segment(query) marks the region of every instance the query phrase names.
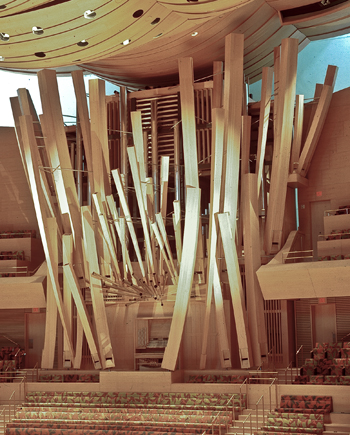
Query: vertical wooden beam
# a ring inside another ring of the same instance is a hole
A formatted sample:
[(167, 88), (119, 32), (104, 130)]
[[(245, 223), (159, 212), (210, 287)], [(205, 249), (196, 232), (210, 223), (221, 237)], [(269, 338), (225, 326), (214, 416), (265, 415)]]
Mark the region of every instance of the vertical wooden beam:
[(120, 118), (121, 140), (120, 150), (121, 158), (121, 164), (120, 169), (121, 173), (125, 178), (125, 192), (127, 192), (128, 184), (128, 161), (127, 157), (128, 135), (128, 115), (127, 92), (127, 88), (121, 85), (120, 90)]
[(273, 119), (274, 137), (275, 137), (277, 133), (276, 128), (277, 130), (277, 116), (279, 107), (279, 103), (280, 81), (280, 57), (281, 53), (280, 46), (274, 48), (274, 96), (273, 115)]
[(237, 254), (234, 238), (228, 213), (218, 213), (218, 218), (225, 257), (230, 288), (238, 341), (240, 362), (242, 368), (248, 368), (252, 366), (253, 362), (253, 357), (251, 349), (250, 340), (247, 317), (242, 286)]
[(242, 189), (244, 224), (244, 248), (245, 268), (246, 290), (248, 321), (252, 349), (255, 366), (260, 366), (263, 358), (267, 357), (267, 340), (264, 317), (264, 307), (263, 298), (257, 277), (256, 272), (261, 266), (261, 251), (259, 233), (259, 217), (257, 187), (257, 174), (244, 174), (242, 180)]
[(277, 127), (274, 146), (274, 156), (272, 170), (269, 203), (265, 232), (265, 240), (264, 244), (266, 253), (277, 252), (280, 248), (282, 240), (282, 229), (284, 217), (285, 203), (289, 171), (290, 155), (292, 136), (296, 82), (298, 47), (298, 39), (289, 38), (282, 40), (281, 51), (280, 79), (279, 102), (279, 110), (277, 118)]
[(93, 275), (94, 272), (100, 275), (100, 269), (98, 261), (94, 230), (90, 208), (86, 205), (81, 208), (83, 228), (84, 246), (85, 255), (87, 259), (89, 267), (90, 286), (92, 303), (95, 323), (100, 356), (100, 361), (103, 368), (109, 368), (114, 367), (114, 359), (107, 320), (107, 319), (103, 297), (101, 281)]
[(20, 126), (24, 149), (24, 153), (30, 184), (30, 188), (32, 192), (34, 206), (37, 218), (41, 239), (42, 242), (52, 287), (61, 321), (67, 341), (70, 353), (74, 355), (73, 345), (70, 339), (69, 324), (66, 313), (64, 309), (60, 287), (55, 270), (55, 258), (51, 244), (51, 240), (46, 223), (45, 209), (41, 191), (39, 171), (36, 165), (38, 151), (32, 123), (32, 117), (28, 115), (20, 116)]
[[(212, 132), (212, 149), (210, 191), (209, 239), (208, 244), (208, 258), (207, 281), (208, 285), (207, 289), (206, 306), (204, 321), (202, 341), (202, 347), (200, 365), (200, 369), (204, 369), (206, 365), (207, 347), (209, 328), (209, 322), (212, 302), (213, 288), (213, 283), (215, 278), (214, 293), (216, 308), (219, 308), (220, 312), (216, 311), (217, 319), (225, 323), (225, 317), (223, 311), (221, 287), (216, 263), (217, 237), (217, 232), (216, 223), (214, 218), (215, 214), (219, 212), (220, 202), (220, 195), (222, 176), (223, 152), (224, 124), (224, 109), (213, 109), (212, 114), (213, 123)], [(228, 348), (226, 325), (222, 328), (218, 329), (221, 357)], [(228, 359), (227, 364), (231, 362)], [(225, 360), (221, 358), (222, 362)]]
[[(81, 223), (79, 218), (80, 210), (79, 202), (68, 149), (61, 108), (56, 75), (55, 70), (42, 70), (38, 72), (38, 80), (43, 111), (43, 116), (40, 118), (44, 134), (46, 147), (51, 166), (55, 170), (53, 174), (56, 188), (57, 198), (60, 208), (62, 214), (67, 213), (69, 214), (71, 229), (74, 240), (75, 265), (77, 269), (78, 276), (82, 277), (84, 273), (84, 260), (82, 252), (82, 240)], [(65, 229), (65, 232), (70, 232), (70, 229)]]
[(185, 180), (186, 186), (199, 187), (197, 150), (195, 112), (193, 78), (193, 58), (181, 58), (178, 60), (180, 87), (181, 115), (182, 125), (184, 157), (185, 175)]
[(174, 128), (173, 126), (174, 134), (174, 166), (175, 176), (174, 174), (175, 180), (174, 179), (175, 186), (175, 199), (176, 201), (180, 201), (181, 193), (181, 186), (180, 163), (180, 131), (179, 124), (178, 119), (174, 120)]
[(117, 257), (116, 248), (113, 242), (112, 236), (108, 224), (107, 219), (105, 215), (104, 205), (102, 204), (101, 195), (97, 192), (92, 195), (97, 214), (99, 219), (104, 239), (109, 251), (112, 262), (113, 269), (116, 279), (120, 281), (121, 277)]
[(158, 213), (160, 209), (159, 202), (159, 180), (158, 157), (158, 130), (157, 107), (157, 100), (151, 100), (151, 131), (152, 153), (152, 175), (154, 191), (154, 207), (155, 213)]
[[(55, 351), (57, 335), (57, 306), (54, 294), (54, 284), (51, 280), (50, 275), (48, 274), (46, 298), (46, 311), (45, 332), (44, 345), (42, 353), (41, 368), (46, 369), (53, 369), (54, 363)], [(50, 241), (52, 251), (52, 264), (53, 272), (55, 275), (55, 279), (58, 283), (58, 260), (57, 229), (57, 224), (55, 218), (47, 218), (47, 231)], [(71, 330), (71, 324), (69, 324), (69, 319), (67, 314), (69, 333)], [(70, 365), (70, 360), (71, 356), (69, 354), (69, 367)]]
[(169, 177), (169, 169), (170, 157), (168, 156), (162, 156), (161, 159), (161, 175), (160, 180), (161, 178), (160, 193), (161, 191), (160, 200), (161, 198), (160, 205), (160, 211), (163, 218), (164, 219), (166, 218), (167, 210), (168, 185)]
[(294, 124), (294, 132), (293, 137), (291, 157), (290, 168), (290, 174), (297, 166), (299, 159), (301, 147), (303, 129), (304, 107), (304, 95), (296, 95), (296, 102)]
[(270, 114), (271, 97), (273, 76), (273, 69), (269, 67), (264, 67), (262, 70), (262, 82), (261, 93), (260, 112), (259, 119), (258, 142), (256, 165), (255, 173), (257, 174), (257, 184), (258, 182), (257, 191), (259, 196), (260, 191), (263, 168), (264, 168), (264, 162), (266, 145), (268, 128), (269, 124)]
[[(66, 280), (65, 276), (63, 276), (63, 301), (65, 309), (67, 314), (67, 318), (69, 326), (69, 330), (71, 334), (71, 340), (73, 341), (72, 327), (73, 317), (73, 306), (72, 295)], [(62, 246), (63, 244), (62, 254), (63, 264), (72, 263), (73, 261), (73, 238), (71, 234), (64, 234), (62, 237)], [(64, 337), (63, 344), (63, 368), (70, 368), (72, 359), (72, 357), (69, 352), (69, 349), (66, 337)], [(81, 355), (81, 349), (76, 348), (76, 355), (80, 353)]]
[(306, 176), (320, 136), (328, 111), (330, 105), (338, 69), (336, 66), (329, 65), (327, 71), (325, 81), (314, 117), (302, 151), (300, 156), (297, 173), (305, 177)]
[(323, 84), (317, 83), (316, 82), (314, 94), (314, 98), (312, 104), (309, 117), (308, 125), (306, 131), (307, 133), (307, 135), (310, 130), (312, 123), (318, 104), (322, 92), (323, 86)]
[(150, 266), (150, 271), (153, 276), (155, 273), (154, 262), (148, 225), (148, 221), (146, 213), (146, 208), (145, 203), (146, 195), (143, 195), (143, 190), (146, 194), (146, 186), (144, 182), (144, 190), (141, 186), (141, 183), (139, 171), (139, 167), (142, 165), (137, 165), (136, 155), (134, 147), (128, 147), (127, 150), (133, 179), (141, 220), (143, 230), (145, 239), (146, 249)]
[(186, 205), (183, 252), (178, 285), (172, 321), (169, 335), (168, 344), (165, 350), (162, 365), (162, 369), (175, 370), (177, 360), (179, 352), (187, 311), (192, 285), (195, 262), (197, 248), (200, 204), (200, 189), (196, 188), (188, 188), (186, 195)]
[(94, 191), (100, 192), (103, 200), (104, 200), (105, 196), (111, 194), (110, 176), (109, 178), (110, 169), (108, 141), (107, 128), (107, 116), (105, 94), (105, 82), (99, 79), (89, 80), (89, 91), (91, 127), (92, 163), (92, 167), (94, 179)]
[(225, 73), (224, 96), (225, 122), (224, 144), (223, 175), (226, 181), (223, 183), (224, 195), (224, 211), (229, 213), (232, 229), (235, 233), (236, 225), (237, 206), (238, 198), (239, 164), (241, 129), (242, 101), (243, 66), (244, 44), (244, 34), (230, 34), (225, 37)]
[(129, 231), (133, 244), (136, 255), (138, 260), (141, 273), (143, 278), (146, 279), (145, 269), (144, 268), (141, 253), (139, 247), (135, 230), (133, 224), (128, 205), (126, 197), (123, 189), (121, 177), (118, 169), (114, 169), (116, 170), (112, 170), (112, 174), (117, 190), (120, 202)]
[(178, 268), (179, 266), (181, 261), (182, 251), (182, 240), (181, 219), (181, 210), (180, 201), (176, 200), (173, 203), (174, 212), (173, 217), (173, 224), (175, 237), (177, 260)]
[[(98, 370), (102, 368), (98, 351), (93, 332), (92, 326), (88, 312), (83, 298), (80, 289), (79, 283), (72, 265), (69, 263), (63, 265), (63, 272), (66, 282), (69, 287), (75, 303), (77, 310), (77, 314), (85, 334), (86, 339), (91, 353), (94, 368)], [(74, 367), (78, 369), (79, 362), (78, 364), (78, 358), (74, 363)], [(80, 349), (76, 354), (80, 353)], [(81, 358), (79, 355), (79, 359)]]
[(212, 109), (218, 108), (222, 108), (223, 90), (223, 62), (221, 61), (215, 61), (213, 64), (213, 82), (212, 105)]
[(88, 178), (90, 186), (90, 190), (94, 192), (93, 178), (92, 169), (92, 155), (91, 134), (91, 130), (87, 100), (83, 72), (82, 70), (76, 70), (71, 73), (73, 82), (77, 105), (77, 118), (79, 121), (84, 143), (84, 149), (87, 168), (85, 166), (85, 170), (89, 170), (88, 174)]
[(157, 213), (159, 214), (156, 214), (156, 220), (158, 225), (159, 231), (163, 239), (167, 255), (169, 259), (170, 264), (172, 273), (173, 274), (175, 279), (175, 283), (173, 284), (177, 283), (178, 278), (176, 269), (174, 263), (170, 246), (164, 222), (161, 213)]

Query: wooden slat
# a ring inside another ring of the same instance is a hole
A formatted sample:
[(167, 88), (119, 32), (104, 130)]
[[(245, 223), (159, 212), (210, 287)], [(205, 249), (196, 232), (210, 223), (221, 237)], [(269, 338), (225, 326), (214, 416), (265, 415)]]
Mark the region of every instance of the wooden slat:
[(261, 184), (262, 174), (264, 166), (264, 162), (268, 127), (269, 126), (270, 112), (271, 98), (273, 75), (273, 69), (269, 67), (264, 67), (262, 70), (261, 103), (260, 104), (259, 127), (258, 134), (258, 145), (257, 152), (256, 167), (255, 172), (257, 175), (258, 190), (257, 191), (259, 196)]
[[(210, 204), (209, 227), (208, 256), (207, 283), (208, 283), (206, 301), (206, 310), (204, 320), (202, 346), (200, 365), (200, 369), (204, 369), (206, 365), (207, 347), (210, 315), (212, 302), (214, 275), (217, 274), (216, 256), (217, 242), (217, 232), (216, 223), (214, 218), (215, 214), (219, 212), (220, 202), (220, 194), (222, 178), (223, 150), (224, 128), (224, 109), (213, 109), (212, 120), (213, 118), (212, 137), (212, 149), (210, 191)], [(216, 287), (216, 297), (220, 299), (221, 287), (219, 283)], [(224, 350), (220, 348), (221, 352)]]
[(294, 132), (293, 137), (291, 157), (290, 168), (290, 173), (292, 173), (298, 163), (300, 154), (302, 138), (303, 129), (304, 107), (304, 95), (296, 95), (296, 103), (294, 123)]
[(82, 251), (82, 236), (78, 197), (71, 164), (63, 121), (57, 82), (55, 70), (43, 70), (38, 72), (38, 80), (43, 111), (43, 116), (40, 118), (45, 139), (45, 145), (53, 172), (56, 189), (57, 198), (60, 208), (62, 214), (67, 213), (69, 214), (71, 229), (64, 228), (65, 232), (72, 232), (74, 240), (74, 247), (75, 265), (79, 277), (82, 277), (84, 273), (84, 261)]
[(193, 58), (181, 58), (178, 60), (180, 87), (181, 115), (182, 124), (183, 140), (185, 175), (185, 182), (186, 186), (199, 187), (198, 168), (198, 162), (196, 140), (196, 131), (195, 112), (193, 78)]
[(197, 247), (199, 222), (200, 204), (200, 189), (196, 188), (187, 188), (186, 205), (183, 252), (181, 264), (173, 315), (167, 346), (165, 350), (162, 365), (162, 369), (175, 370), (181, 342), (192, 285)]
[(178, 268), (179, 266), (181, 261), (182, 251), (182, 240), (181, 219), (181, 208), (180, 201), (176, 200), (177, 201), (173, 201), (173, 206), (174, 210), (173, 217), (173, 223), (175, 238)]
[(90, 208), (89, 206), (83, 206), (81, 209), (83, 228), (84, 248), (84, 252), (88, 262), (89, 268), (89, 272), (91, 295), (93, 311), (100, 357), (100, 361), (103, 368), (107, 368), (114, 367), (114, 359), (108, 325), (102, 290), (102, 282), (92, 274), (95, 273), (100, 274), (100, 268), (97, 255), (97, 248), (95, 240), (95, 233)]
[(237, 253), (234, 238), (231, 227), (231, 223), (229, 218), (228, 213), (219, 213), (218, 218), (225, 257), (230, 288), (237, 335), (239, 351), (239, 355), (242, 368), (248, 368), (252, 366), (253, 362), (253, 356), (251, 350), (247, 316), (246, 311), (239, 267)]
[(130, 113), (131, 120), (132, 124), (132, 129), (134, 144), (135, 151), (137, 160), (139, 167), (139, 177), (141, 181), (142, 185), (142, 193), (144, 201), (146, 202), (146, 184), (145, 186), (146, 178), (145, 158), (144, 151), (144, 143), (142, 127), (142, 115), (141, 111), (135, 111)]
[(168, 259), (165, 248), (163, 238), (159, 231), (158, 226), (156, 222), (155, 222), (151, 224), (151, 227), (153, 231), (158, 244), (161, 255), (164, 260), (171, 278), (173, 284), (176, 285), (177, 281), (175, 277), (173, 269)]
[(318, 104), (322, 92), (323, 86), (323, 84), (317, 83), (316, 82), (314, 94), (314, 98), (312, 102), (309, 118), (308, 125), (306, 131), (307, 135), (310, 130)]
[[(163, 218), (160, 212), (156, 215), (156, 219), (160, 233), (164, 242), (165, 249), (170, 262), (171, 270), (175, 280), (174, 284), (176, 284), (178, 279), (177, 272), (175, 267), (169, 242)], [(168, 264), (167, 267), (169, 268)]]
[(160, 185), (160, 189), (161, 194), (160, 199), (160, 211), (163, 218), (166, 218), (167, 212), (167, 202), (168, 192), (169, 170), (169, 166), (170, 160), (169, 156), (162, 156), (161, 159)]
[(213, 80), (212, 103), (212, 109), (217, 108), (221, 108), (222, 106), (223, 92), (223, 62), (219, 61), (215, 61), (213, 64)]
[(157, 106), (157, 100), (155, 99), (151, 101), (151, 133), (152, 155), (151, 157), (152, 161), (152, 175), (154, 191), (154, 207), (155, 213), (158, 213), (160, 209), (159, 200), (159, 178), (158, 155), (158, 129)]
[(302, 176), (306, 177), (308, 171), (324, 124), (328, 111), (331, 100), (336, 78), (338, 69), (338, 67), (329, 65), (327, 71), (325, 81), (313, 120), (302, 151), (300, 157), (298, 167), (296, 172)]
[(93, 79), (89, 81), (89, 91), (91, 137), (92, 162), (92, 166), (94, 181), (94, 191), (100, 192), (103, 200), (104, 200), (105, 196), (111, 194), (110, 175), (110, 166), (107, 127), (107, 114), (105, 94), (105, 81), (98, 79)]
[[(71, 338), (73, 342), (72, 321), (73, 323), (73, 302), (71, 293), (64, 275), (63, 277), (63, 301), (69, 324), (69, 329), (71, 333)], [(62, 237), (62, 256), (63, 264), (72, 263), (73, 261), (73, 238), (71, 234), (64, 234)], [(69, 352), (69, 349), (66, 338), (64, 336), (63, 345), (63, 368), (70, 368), (71, 366), (72, 357)], [(81, 347), (80, 349), (76, 347), (76, 358), (77, 360), (77, 355), (81, 354)]]
[(264, 317), (264, 306), (262, 294), (256, 274), (261, 265), (261, 252), (259, 232), (259, 214), (258, 207), (257, 178), (257, 174), (245, 174), (242, 178), (242, 189), (244, 225), (244, 247), (245, 269), (246, 293), (248, 321), (253, 357), (255, 366), (260, 366), (263, 358), (267, 356), (267, 340)]
[(109, 250), (110, 255), (112, 262), (113, 269), (116, 279), (119, 280), (121, 279), (120, 271), (117, 258), (116, 246), (114, 245), (112, 237), (107, 220), (104, 209), (104, 205), (102, 204), (101, 195), (98, 193), (94, 193), (92, 196), (96, 210), (100, 223), (104, 239), (106, 243)]
[(59, 282), (56, 280), (54, 255), (46, 223), (44, 203), (41, 192), (39, 171), (36, 165), (37, 158), (36, 153), (38, 152), (33, 127), (31, 115), (20, 116), (20, 125), (24, 149), (24, 152), (33, 199), (36, 214), (42, 243), (44, 251), (51, 283), (61, 321), (71, 355), (74, 355), (73, 345), (70, 339), (69, 324), (64, 308), (61, 293)]
[(146, 189), (142, 189), (141, 184), (140, 176), (138, 168), (142, 166), (137, 164), (136, 156), (135, 147), (129, 147), (127, 149), (130, 165), (132, 175), (135, 189), (136, 196), (138, 204), (145, 241), (147, 254), (150, 267), (150, 272), (154, 277), (155, 271), (153, 254), (152, 250), (149, 230), (148, 225), (148, 221), (146, 213), (146, 204), (145, 206), (146, 195), (143, 195), (143, 190), (146, 194)]
[(284, 207), (286, 196), (289, 171), (290, 155), (292, 136), (296, 82), (298, 47), (298, 40), (290, 38), (282, 40), (281, 51), (280, 79), (279, 102), (279, 110), (277, 120), (277, 125), (274, 148), (274, 155), (272, 168), (270, 194), (268, 210), (266, 222), (264, 247), (267, 254), (280, 250), (282, 239), (282, 228), (283, 224), (285, 207)]
[[(44, 345), (42, 353), (41, 366), (44, 369), (53, 369), (54, 363), (57, 334), (56, 335), (57, 327), (57, 306), (54, 293), (54, 284), (51, 280), (49, 273), (48, 275), (46, 297), (46, 307), (45, 330), (45, 334)], [(53, 272), (55, 275), (55, 281), (58, 282), (58, 256), (57, 233), (57, 224), (55, 218), (48, 218), (46, 222), (48, 237), (49, 237), (52, 251), (52, 262)], [(65, 308), (67, 315), (68, 325), (67, 323), (69, 333), (71, 330), (71, 325), (69, 322), (69, 314)], [(67, 340), (65, 340), (67, 344), (67, 348), (68, 346)], [(70, 365), (70, 358), (69, 360), (69, 367)]]
[(127, 200), (125, 196), (119, 169), (114, 169), (116, 170), (112, 170), (112, 174), (117, 190), (120, 202), (129, 231), (134, 248), (138, 261), (140, 269), (143, 279), (147, 280), (146, 279), (145, 269), (144, 268), (140, 250), (137, 239), (136, 233), (133, 224), (128, 205)]
[(244, 44), (244, 34), (230, 34), (225, 37), (225, 73), (224, 96), (225, 122), (224, 145), (223, 174), (225, 178), (222, 189), (224, 193), (223, 197), (224, 205), (223, 210), (229, 213), (231, 223), (233, 231), (235, 231), (236, 225), (237, 206), (238, 198), (239, 165), (240, 147), (241, 128), (242, 100), (243, 66)]
[(273, 120), (274, 136), (276, 136), (277, 121), (277, 117), (279, 105), (279, 101), (280, 81), (280, 46), (274, 48), (274, 95), (273, 116)]
[(77, 110), (79, 118), (80, 126), (82, 133), (84, 144), (85, 157), (87, 166), (87, 170), (89, 170), (88, 177), (91, 191), (94, 192), (93, 178), (92, 169), (93, 171), (92, 162), (92, 155), (91, 134), (91, 130), (88, 107), (86, 95), (86, 91), (84, 81), (83, 70), (76, 70), (71, 73), (73, 82), (77, 105)]
[[(102, 368), (98, 351), (93, 332), (92, 326), (85, 302), (83, 298), (80, 290), (79, 283), (74, 270), (71, 264), (63, 264), (63, 273), (72, 295), (77, 309), (77, 313), (84, 331), (85, 335), (91, 354), (94, 367), (97, 370)], [(75, 368), (78, 364), (76, 361)]]

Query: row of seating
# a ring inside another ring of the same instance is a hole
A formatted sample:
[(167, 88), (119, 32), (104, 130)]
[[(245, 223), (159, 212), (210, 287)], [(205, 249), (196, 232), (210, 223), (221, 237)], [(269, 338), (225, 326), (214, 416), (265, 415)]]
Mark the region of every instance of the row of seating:
[(93, 374), (40, 374), (38, 378), (39, 383), (40, 382), (99, 382), (99, 375), (100, 374), (97, 373)]
[(314, 384), (335, 385), (350, 385), (350, 376), (345, 376), (325, 375), (300, 375), (295, 377), (293, 384)]
[(298, 433), (321, 434), (324, 430), (324, 421), (323, 414), (293, 413), (281, 413), (275, 411), (268, 414), (264, 424), (256, 434), (256, 435), (284, 433)]
[(197, 375), (189, 375), (189, 379), (186, 381), (189, 383), (238, 383), (240, 384), (244, 382), (247, 377), (246, 375), (215, 375), (209, 374), (203, 375), (199, 375), (195, 374)]
[[(163, 433), (176, 433), (181, 434), (188, 433), (199, 434), (212, 429), (213, 416), (220, 412), (214, 428), (214, 434), (218, 434), (218, 425), (225, 427), (232, 424), (233, 412), (226, 405), (232, 394), (178, 393), (132, 393), (78, 392), (31, 392), (27, 394), (25, 404), (17, 409), (15, 419), (6, 426), (6, 435), (25, 435), (34, 434), (66, 435), (67, 433), (97, 435), (103, 434), (112, 435), (130, 434), (135, 435), (151, 435)], [(233, 398), (233, 403), (236, 410), (241, 410), (242, 406), (246, 407), (246, 394), (236, 394)]]
[(24, 251), (22, 250), (20, 251), (0, 251), (0, 260), (25, 260)]
[(12, 230), (8, 231), (2, 231), (0, 234), (0, 239), (17, 238), (35, 238), (36, 236), (36, 231), (34, 230), (19, 230), (13, 231), (15, 230)]

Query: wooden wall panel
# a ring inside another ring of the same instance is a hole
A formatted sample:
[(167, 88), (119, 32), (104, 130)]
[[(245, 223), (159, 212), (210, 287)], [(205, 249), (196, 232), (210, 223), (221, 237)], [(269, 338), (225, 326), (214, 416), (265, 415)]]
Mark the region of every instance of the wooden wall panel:
[(0, 348), (4, 346), (12, 346), (12, 344), (6, 337), (14, 341), (24, 348), (25, 344), (25, 310), (17, 309), (8, 310), (0, 309)]

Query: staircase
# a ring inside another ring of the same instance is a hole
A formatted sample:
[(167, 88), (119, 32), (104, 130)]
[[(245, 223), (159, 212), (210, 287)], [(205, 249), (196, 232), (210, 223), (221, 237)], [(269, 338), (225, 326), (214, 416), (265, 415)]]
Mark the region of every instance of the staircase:
[[(251, 409), (247, 408), (242, 411), (237, 420), (235, 420), (233, 426), (230, 427), (227, 434), (238, 434), (236, 435), (252, 434), (258, 430), (264, 423), (264, 417), (263, 412), (260, 408), (257, 412), (255, 409)], [(266, 408), (265, 412), (265, 416), (269, 412)]]

